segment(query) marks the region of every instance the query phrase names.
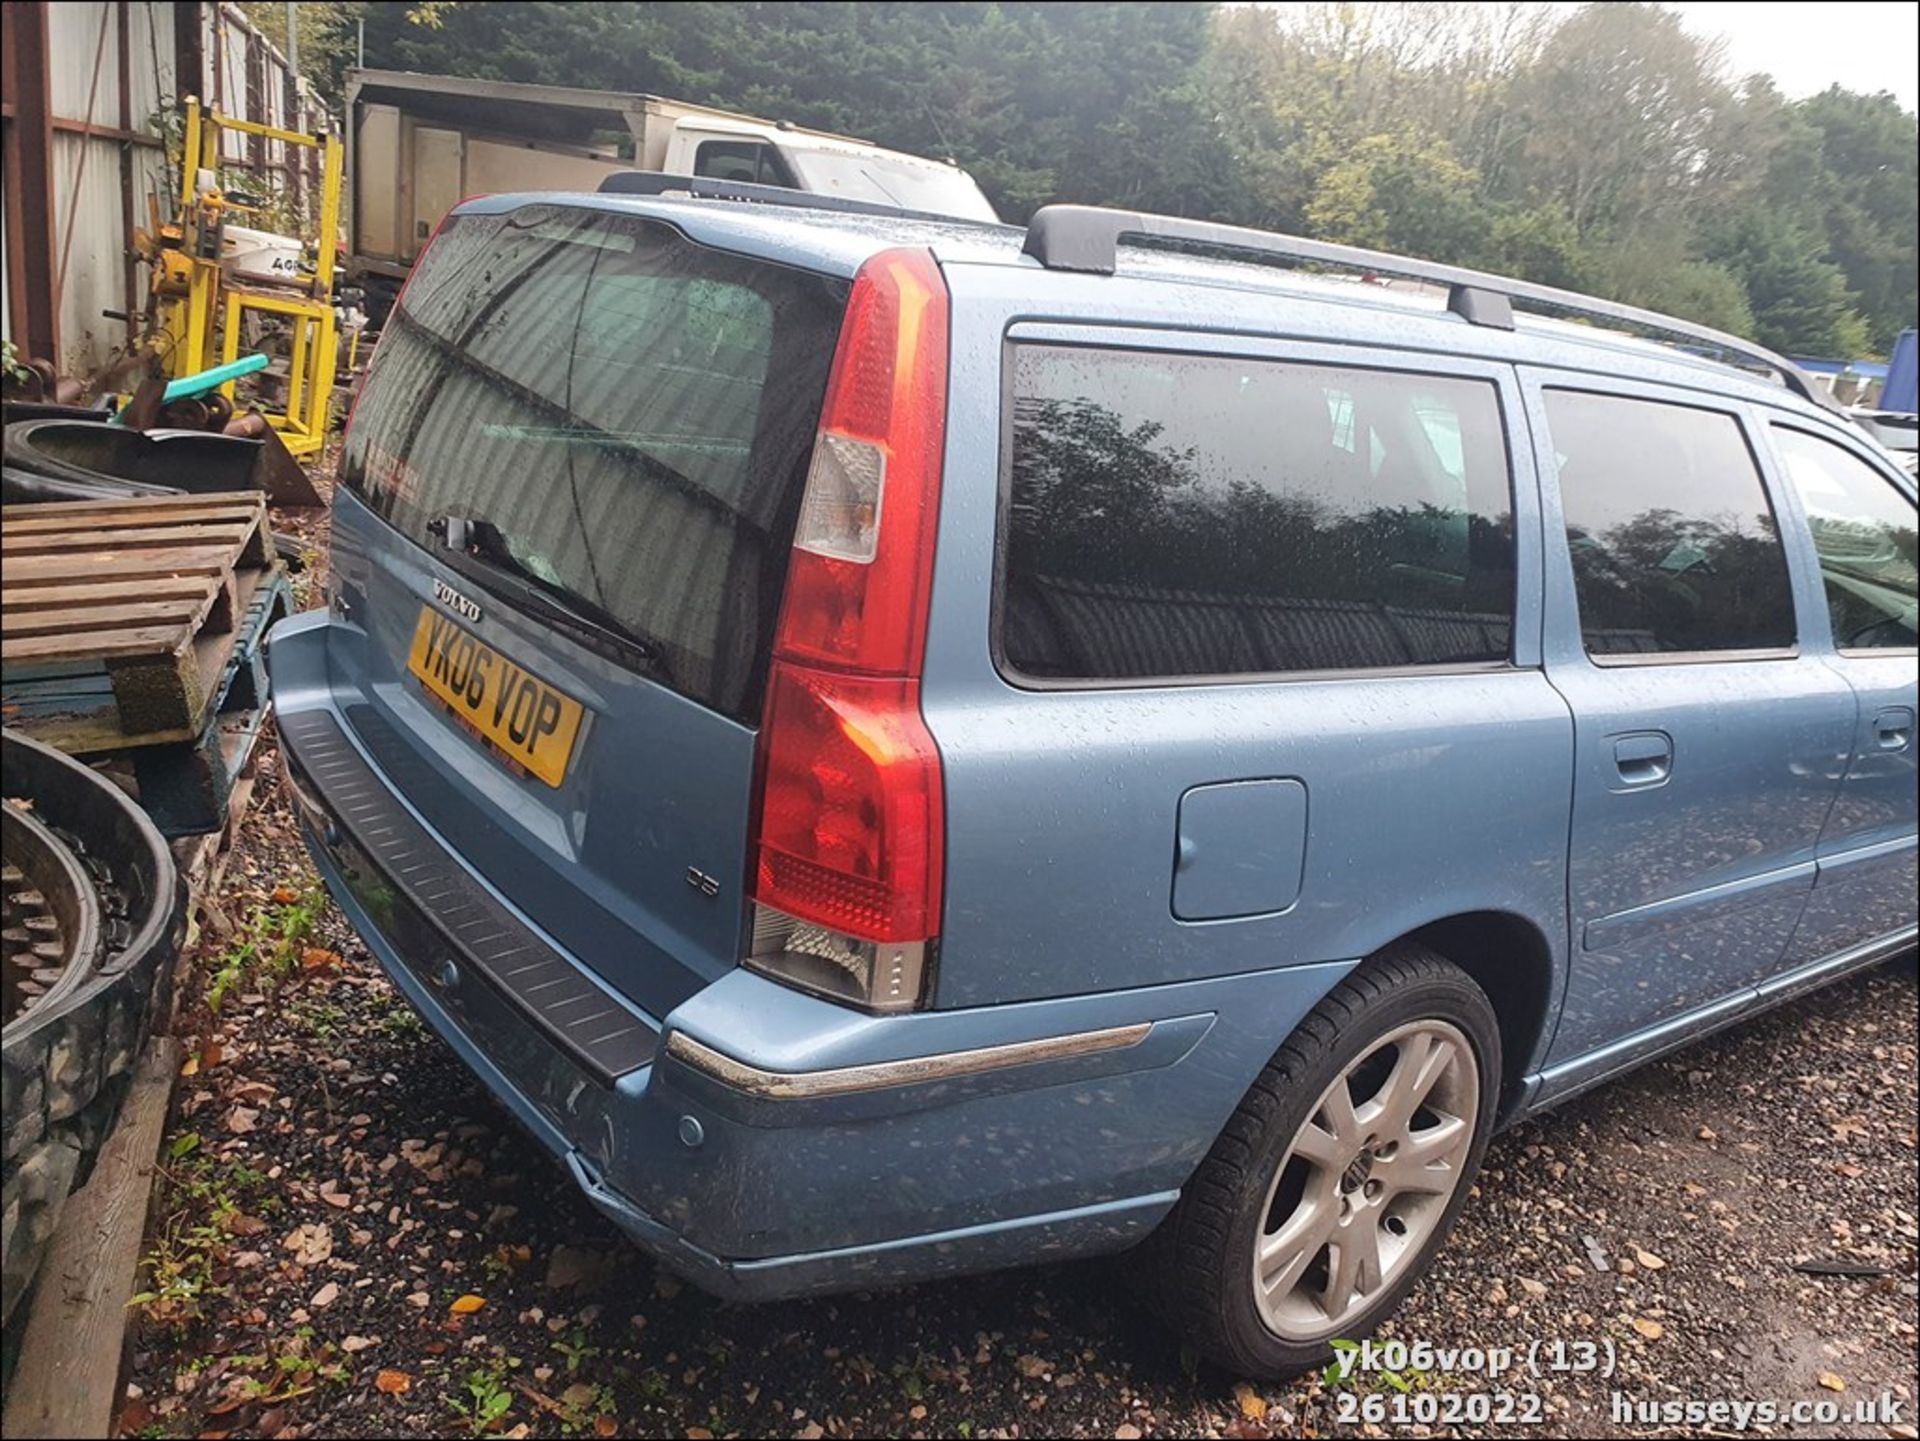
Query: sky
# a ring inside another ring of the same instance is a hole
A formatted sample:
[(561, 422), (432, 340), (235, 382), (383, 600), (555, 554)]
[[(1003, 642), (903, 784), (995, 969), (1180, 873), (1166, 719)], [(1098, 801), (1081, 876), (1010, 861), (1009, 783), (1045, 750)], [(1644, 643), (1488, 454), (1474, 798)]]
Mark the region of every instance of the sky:
[(1850, 1), (1844, 5), (1820, 0), (1704, 0), (1700, 3), (1668, 3), (1690, 31), (1702, 37), (1720, 36), (1727, 42), (1727, 65), (1736, 76), (1759, 71), (1770, 73), (1784, 94), (1797, 99), (1836, 84), (1861, 92), (1891, 91), (1906, 109), (1914, 110), (1920, 85), (1920, 6), (1909, 0)]
[[(1911, 0), (1661, 0), (1695, 36), (1724, 39), (1727, 70), (1735, 80), (1757, 72), (1770, 73), (1781, 91), (1793, 100), (1817, 93), (1835, 84), (1862, 93), (1892, 92), (1907, 111), (1915, 110), (1920, 89), (1920, 5)], [(1587, 0), (1531, 0), (1550, 10), (1573, 11)], [(1300, 0), (1254, 0), (1278, 10), (1305, 8)]]

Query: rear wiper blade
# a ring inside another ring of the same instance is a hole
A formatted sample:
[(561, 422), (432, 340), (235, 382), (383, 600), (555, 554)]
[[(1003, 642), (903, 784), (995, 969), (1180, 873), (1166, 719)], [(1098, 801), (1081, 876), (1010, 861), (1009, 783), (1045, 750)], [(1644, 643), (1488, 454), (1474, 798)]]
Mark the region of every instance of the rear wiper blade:
[(428, 533), (440, 539), (453, 564), (479, 567), (520, 583), (517, 597), (548, 620), (614, 648), (657, 678), (671, 683), (671, 669), (661, 645), (637, 634), (603, 608), (575, 596), (543, 577), (512, 555), (496, 526), (486, 521), (447, 516), (428, 522)]

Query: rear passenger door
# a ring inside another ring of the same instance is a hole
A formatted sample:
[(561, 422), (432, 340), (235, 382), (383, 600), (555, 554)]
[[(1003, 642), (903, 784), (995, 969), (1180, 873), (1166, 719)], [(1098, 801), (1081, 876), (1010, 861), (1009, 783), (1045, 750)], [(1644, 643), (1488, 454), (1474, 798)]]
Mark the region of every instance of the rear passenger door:
[(1817, 883), (1782, 969), (1811, 965), (1905, 932), (1910, 938), (1916, 921), (1916, 708), (1920, 706), (1916, 656), (1916, 509), (1911, 487), (1866, 458), (1866, 447), (1783, 417), (1769, 424), (1773, 452), (1804, 522), (1802, 533), (1820, 571), (1826, 611), (1825, 634), (1809, 638), (1832, 646), (1826, 662), (1847, 679), (1859, 699), (1853, 756), (1819, 843)]
[(1524, 377), (1542, 468), (1547, 567), (1544, 651), (1547, 675), (1574, 711), (1575, 763), (1569, 862), (1570, 980), (1546, 1078), (1549, 1092), (1627, 1064), (1689, 1026), (1751, 1003), (1756, 985), (1775, 971), (1813, 883), (1817, 842), (1851, 748), (1855, 705), (1849, 688), (1801, 640), (1819, 609), (1817, 578), (1791, 562), (1757, 459), (1747, 409), (1695, 392), (1532, 371)]
[[(941, 1006), (1127, 988), (1359, 956), (1444, 915), (1494, 910), (1563, 924), (1569, 715), (1538, 669), (1538, 523), (1529, 455), (1507, 444), (1524, 427), (1512, 368), (1487, 362), (1247, 336), (1016, 319), (1034, 303), (1030, 276), (1015, 267), (952, 267), (955, 372), (923, 708), (941, 751), (946, 783), (946, 902), (938, 985)], [(1180, 293), (1181, 319), (1281, 330), (1299, 322), (1243, 291), (1194, 287)], [(1059, 302), (1139, 306), (1140, 288), (1059, 283)], [(1296, 307), (1307, 324), (1345, 319), (1319, 304)]]

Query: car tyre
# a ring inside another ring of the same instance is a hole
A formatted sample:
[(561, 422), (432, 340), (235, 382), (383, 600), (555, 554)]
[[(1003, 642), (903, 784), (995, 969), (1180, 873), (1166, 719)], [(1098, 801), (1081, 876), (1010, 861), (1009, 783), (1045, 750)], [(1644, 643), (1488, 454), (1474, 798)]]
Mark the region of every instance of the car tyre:
[(1149, 1244), (1155, 1301), (1198, 1352), (1239, 1375), (1277, 1380), (1328, 1362), (1336, 1339), (1359, 1340), (1395, 1310), (1438, 1251), (1470, 1192), (1493, 1127), (1502, 1072), (1501, 1038), (1494, 1010), (1478, 984), (1445, 958), (1418, 943), (1400, 942), (1369, 958), (1316, 1005), (1263, 1069)]

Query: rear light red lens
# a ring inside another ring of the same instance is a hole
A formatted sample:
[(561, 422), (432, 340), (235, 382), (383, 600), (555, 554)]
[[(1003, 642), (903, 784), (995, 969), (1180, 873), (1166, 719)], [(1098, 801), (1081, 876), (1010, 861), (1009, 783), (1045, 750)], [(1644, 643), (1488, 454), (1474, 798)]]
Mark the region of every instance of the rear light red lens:
[[(870, 674), (918, 674), (921, 668), (944, 439), (948, 326), (946, 288), (931, 254), (922, 249), (885, 252), (863, 265), (853, 285), (826, 394), (814, 467), (847, 465), (847, 457), (877, 458), (882, 479), (867, 562), (842, 558), (855, 549), (813, 538), (807, 521), (796, 536), (780, 625), (779, 654)], [(821, 488), (810, 476), (809, 497), (818, 501)]]
[(786, 913), (862, 939), (892, 941), (924, 940), (936, 929), (942, 861), (942, 788), (937, 750), (919, 715), (917, 679), (855, 677), (775, 662), (763, 735), (764, 762), (756, 899)]
[(761, 794), (753, 898), (785, 914), (867, 941), (907, 942), (927, 940), (937, 931), (943, 880), (943, 785), (938, 753), (919, 706), (944, 437), (948, 328), (947, 288), (929, 251), (900, 249), (875, 256), (856, 275), (834, 359), (779, 623), (761, 740)]

